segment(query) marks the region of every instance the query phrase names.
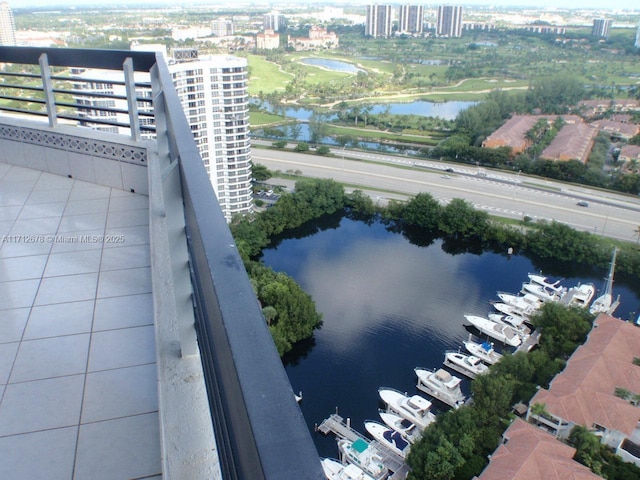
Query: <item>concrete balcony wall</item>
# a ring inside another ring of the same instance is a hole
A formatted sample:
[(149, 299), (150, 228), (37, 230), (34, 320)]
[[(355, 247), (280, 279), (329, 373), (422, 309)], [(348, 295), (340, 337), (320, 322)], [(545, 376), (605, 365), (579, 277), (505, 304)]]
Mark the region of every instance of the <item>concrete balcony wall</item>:
[(148, 142), (135, 142), (121, 135), (113, 135), (84, 128), (59, 126), (54, 129), (43, 123), (41, 129), (33, 122), (27, 122), (18, 118), (5, 117), (0, 125), (0, 151), (5, 152), (6, 162), (13, 165), (25, 167), (96, 184), (145, 195), (149, 193), (147, 173), (148, 149), (152, 144)]

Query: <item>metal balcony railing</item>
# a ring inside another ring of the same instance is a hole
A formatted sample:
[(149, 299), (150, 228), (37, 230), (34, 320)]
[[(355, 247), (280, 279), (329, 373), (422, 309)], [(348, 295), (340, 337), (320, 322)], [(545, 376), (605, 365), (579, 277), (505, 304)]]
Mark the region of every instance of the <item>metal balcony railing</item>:
[[(149, 52), (15, 47), (0, 47), (0, 63), (5, 65), (0, 74), (0, 109), (29, 116), (46, 116), (50, 127), (56, 128), (59, 119), (79, 123), (86, 122), (87, 105), (68, 99), (77, 95), (88, 97), (87, 92), (72, 87), (79, 80), (72, 77), (71, 69), (93, 69), (123, 72), (125, 93), (100, 95), (104, 101), (127, 102), (127, 109), (90, 106), (90, 110), (129, 116), (127, 122), (104, 120), (105, 125), (129, 129), (132, 138), (137, 141), (143, 131), (153, 131), (164, 176), (171, 169), (178, 168), (188, 253), (196, 331), (223, 479), (253, 480), (324, 479), (318, 455), (263, 317), (258, 303), (215, 195), (171, 79), (169, 71), (161, 55)], [(143, 114), (153, 116), (155, 126), (140, 125)], [(137, 105), (151, 101), (152, 108), (145, 112), (137, 111)], [(152, 97), (136, 95), (136, 91), (152, 88)], [(98, 77), (89, 81), (113, 84), (110, 79)], [(142, 82), (134, 82), (134, 74), (148, 77)]]

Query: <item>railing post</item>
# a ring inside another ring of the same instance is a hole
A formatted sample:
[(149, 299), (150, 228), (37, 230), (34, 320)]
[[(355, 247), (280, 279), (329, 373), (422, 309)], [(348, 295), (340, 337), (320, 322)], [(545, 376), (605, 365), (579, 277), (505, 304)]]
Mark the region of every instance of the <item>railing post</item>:
[(46, 53), (42, 53), (39, 58), (39, 62), (40, 68), (47, 113), (50, 127), (57, 127), (57, 117), (55, 101), (51, 77), (51, 73), (47, 55)]
[(128, 106), (129, 118), (131, 137), (134, 141), (139, 141), (141, 137), (138, 116), (135, 83), (134, 77), (133, 62), (132, 58), (128, 57), (123, 63), (123, 67), (126, 90)]

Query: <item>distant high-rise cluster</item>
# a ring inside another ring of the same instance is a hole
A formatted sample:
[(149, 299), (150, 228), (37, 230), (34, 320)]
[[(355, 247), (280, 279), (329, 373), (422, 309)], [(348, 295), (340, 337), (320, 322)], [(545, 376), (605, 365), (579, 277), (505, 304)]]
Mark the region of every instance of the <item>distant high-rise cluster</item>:
[(601, 38), (605, 38), (605, 39), (609, 37), (610, 30), (612, 22), (610, 19), (598, 18), (593, 20), (592, 35)]
[(385, 38), (391, 36), (392, 30), (392, 5), (367, 5), (365, 34), (374, 38), (381, 37)]
[(635, 48), (640, 48), (640, 26), (639, 24), (637, 31), (635, 41)]
[(263, 16), (263, 30), (272, 30), (275, 32), (282, 31), (286, 26), (286, 17), (278, 12), (274, 11), (268, 13)]
[(233, 21), (222, 18), (212, 21), (212, 32), (214, 36), (218, 37), (222, 37), (234, 35), (234, 25)]
[(7, 46), (16, 46), (15, 27), (15, 23), (13, 13), (7, 2), (2, 2), (0, 5), (0, 45)]
[(424, 7), (421, 5), (401, 5), (399, 13), (399, 32), (402, 33), (419, 34), (423, 33), (424, 17)]
[(436, 35), (440, 37), (461, 37), (462, 31), (462, 6), (442, 5), (438, 7), (437, 20)]

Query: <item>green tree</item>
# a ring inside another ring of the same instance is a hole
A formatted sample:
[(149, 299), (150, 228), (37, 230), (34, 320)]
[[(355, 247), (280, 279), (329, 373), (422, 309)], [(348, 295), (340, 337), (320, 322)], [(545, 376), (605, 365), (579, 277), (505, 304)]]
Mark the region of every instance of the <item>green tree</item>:
[(329, 146), (325, 145), (320, 145), (322, 146), (318, 146), (316, 150), (316, 153), (320, 155), (328, 155), (331, 151)]
[(424, 228), (428, 230), (433, 230), (438, 228), (443, 209), (435, 198), (431, 195), (427, 193), (419, 193), (406, 204), (402, 213), (403, 220), (408, 224)]
[(299, 152), (305, 152), (309, 151), (310, 148), (308, 143), (304, 142), (299, 142), (294, 149), (294, 151)]
[(272, 172), (265, 166), (261, 164), (256, 164), (254, 163), (251, 168), (252, 168), (252, 176), (255, 181), (259, 182), (263, 182), (267, 180), (272, 177)]
[(540, 345), (550, 358), (567, 358), (577, 347), (584, 342), (593, 322), (593, 316), (586, 309), (575, 307), (568, 308), (552, 301), (543, 305), (531, 318), (533, 325), (541, 330)]

